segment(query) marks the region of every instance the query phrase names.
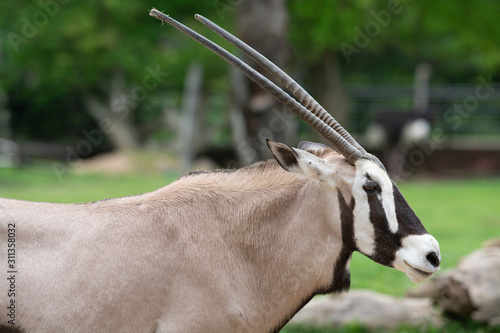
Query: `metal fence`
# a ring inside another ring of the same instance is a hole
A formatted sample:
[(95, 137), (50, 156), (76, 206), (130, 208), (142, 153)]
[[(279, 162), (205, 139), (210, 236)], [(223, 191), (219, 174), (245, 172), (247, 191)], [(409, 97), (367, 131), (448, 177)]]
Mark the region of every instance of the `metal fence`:
[[(489, 83), (480, 77), (477, 85), (436, 86), (429, 86), (429, 108), (432, 112), (433, 126), (442, 128), (449, 137), (476, 136), (487, 137), (500, 139), (500, 84)], [(413, 86), (383, 86), (348, 86), (346, 90), (351, 103), (351, 119), (356, 121), (351, 121), (350, 128), (354, 133), (364, 133), (366, 129), (381, 113), (389, 111), (411, 112), (413, 108)]]

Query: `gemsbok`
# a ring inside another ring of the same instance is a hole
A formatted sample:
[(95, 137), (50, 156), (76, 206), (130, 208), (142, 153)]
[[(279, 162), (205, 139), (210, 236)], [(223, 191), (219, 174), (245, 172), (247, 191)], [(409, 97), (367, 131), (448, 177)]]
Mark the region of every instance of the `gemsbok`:
[(350, 285), (349, 264), (353, 251), (359, 251), (376, 262), (403, 271), (413, 282), (418, 282), (438, 271), (441, 257), (437, 241), (428, 233), (376, 157), (369, 154), (316, 102), (293, 80), (254, 50), (201, 16), (195, 17), (241, 49), (281, 81), (301, 103), (223, 49), (153, 8), (149, 14), (181, 30), (222, 56), (270, 92), (325, 137), (334, 149), (321, 144), (302, 142), (295, 148), (268, 140), (268, 145), (275, 159), (240, 169), (187, 174), (169, 185), (150, 193), (81, 204), (60, 204), (0, 199), (2, 281), (1, 286), (1, 331), (50, 332), (218, 332), (277, 332), (304, 305), (316, 294), (346, 291)]

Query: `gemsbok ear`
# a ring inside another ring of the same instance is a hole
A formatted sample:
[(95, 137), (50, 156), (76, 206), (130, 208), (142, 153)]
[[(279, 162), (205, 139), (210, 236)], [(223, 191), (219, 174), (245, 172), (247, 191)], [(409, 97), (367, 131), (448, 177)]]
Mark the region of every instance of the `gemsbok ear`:
[(290, 147), (284, 144), (275, 142), (269, 139), (266, 139), (267, 144), (273, 155), (281, 167), (287, 171), (306, 178), (312, 178), (322, 180), (328, 173), (328, 169), (324, 160), (306, 151)]

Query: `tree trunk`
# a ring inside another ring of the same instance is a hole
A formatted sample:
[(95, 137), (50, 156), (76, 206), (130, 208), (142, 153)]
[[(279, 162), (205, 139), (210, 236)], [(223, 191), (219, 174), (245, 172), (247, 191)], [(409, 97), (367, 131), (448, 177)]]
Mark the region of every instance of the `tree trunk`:
[[(11, 113), (8, 107), (8, 95), (2, 88), (0, 84), (0, 168), (5, 167), (13, 167), (19, 165), (18, 147), (12, 140), (13, 138), (11, 124)], [(0, 67), (6, 66), (3, 57), (3, 50), (2, 39), (0, 34)]]
[(110, 89), (109, 100), (105, 101), (101, 101), (94, 95), (90, 94), (85, 97), (85, 102), (87, 110), (97, 123), (104, 134), (109, 140), (113, 147), (118, 150), (131, 150), (139, 148), (140, 144), (139, 134), (137, 130), (133, 125), (131, 119), (131, 115), (136, 104), (125, 92), (125, 85), (123, 76), (121, 72), (115, 72), (111, 80)]
[[(11, 114), (8, 108), (8, 97), (7, 93), (3, 90), (0, 84), (0, 138), (8, 139), (12, 139), (11, 118)], [(0, 67), (7, 66), (7, 62), (4, 59), (2, 40), (2, 36), (0, 33)]]
[(201, 127), (200, 125), (202, 97), (203, 69), (199, 63), (192, 63), (188, 69), (186, 74), (186, 78), (184, 82), (184, 89), (181, 109), (183, 122), (180, 126), (182, 129), (180, 133), (181, 143), (182, 168), (184, 173), (191, 169), (194, 158), (200, 147), (200, 142), (202, 138), (200, 134)]
[(8, 96), (0, 87), (0, 138), (8, 139), (12, 139), (11, 118), (11, 113), (7, 106), (8, 102), (8, 100), (7, 102)]
[(427, 63), (419, 63), (415, 70), (414, 81), (414, 94), (413, 107), (416, 112), (423, 114), (428, 110), (429, 104), (429, 82), (432, 72), (432, 67)]
[[(234, 144), (241, 163), (248, 164), (271, 156), (265, 142), (266, 137), (281, 141), (289, 142), (296, 130), (294, 117), (291, 117), (273, 97), (253, 82), (239, 74), (233, 73), (232, 78), (233, 94), (231, 110)], [(288, 59), (288, 48), (286, 43), (288, 16), (285, 0), (243, 0), (237, 8), (238, 12), (237, 28), (239, 37), (280, 67), (284, 67)], [(269, 77), (267, 73), (258, 67), (254, 69)]]
[[(346, 129), (348, 125), (349, 117), (348, 99), (342, 86), (340, 71), (336, 53), (326, 52), (323, 56), (321, 62), (310, 71), (312, 77), (310, 77), (313, 95), (321, 105)], [(322, 136), (321, 138), (318, 133), (318, 140), (323, 141)]]
[(243, 111), (248, 100), (249, 89), (248, 86), (249, 82), (242, 73), (231, 66), (230, 75), (231, 86), (233, 87), (232, 92), (230, 108), (230, 112), (232, 131), (233, 146), (240, 165), (249, 165), (256, 161), (258, 157), (255, 149), (248, 139), (248, 134), (246, 118)]

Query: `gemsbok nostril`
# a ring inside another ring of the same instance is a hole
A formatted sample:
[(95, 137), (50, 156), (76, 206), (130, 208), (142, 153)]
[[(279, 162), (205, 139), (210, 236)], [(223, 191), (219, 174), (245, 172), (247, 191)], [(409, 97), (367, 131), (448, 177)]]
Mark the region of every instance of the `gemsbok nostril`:
[(439, 267), (440, 263), (440, 260), (436, 252), (430, 252), (426, 257), (427, 260), (435, 267)]

